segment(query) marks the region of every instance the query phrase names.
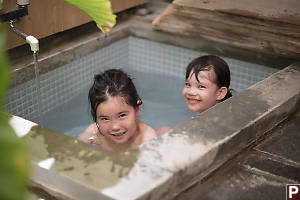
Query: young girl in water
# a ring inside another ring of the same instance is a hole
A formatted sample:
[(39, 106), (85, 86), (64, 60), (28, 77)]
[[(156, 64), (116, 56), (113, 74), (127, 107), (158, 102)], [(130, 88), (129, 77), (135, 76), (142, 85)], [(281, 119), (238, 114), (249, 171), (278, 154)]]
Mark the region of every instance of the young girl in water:
[(230, 72), (229, 68), (227, 64), (224, 60), (217, 56), (211, 55), (205, 55), (197, 58), (190, 62), (186, 69), (186, 77), (185, 86), (182, 91), (182, 95), (190, 111), (200, 113), (215, 105), (220, 102), (225, 100), (232, 96), (231, 91), (229, 88), (230, 82)]
[(87, 143), (96, 144), (107, 150), (118, 152), (123, 152), (131, 148), (133, 148), (157, 136), (155, 130), (138, 119), (141, 109), (142, 102), (138, 95), (135, 87), (131, 79), (123, 71), (116, 69), (111, 69), (99, 74), (95, 75), (93, 84), (89, 91), (89, 98), (91, 109), (91, 114), (95, 123), (91, 124), (78, 138), (80, 140)]
[[(190, 111), (195, 112), (198, 114), (227, 99), (232, 96), (231, 91), (229, 88), (230, 82), (230, 72), (229, 68), (227, 64), (224, 60), (217, 56), (213, 55), (207, 55), (205, 56), (198, 57), (191, 61), (188, 65), (186, 69), (186, 77), (185, 86), (182, 91), (182, 95)], [(171, 127), (165, 126), (156, 130), (157, 134), (161, 134), (171, 129)]]

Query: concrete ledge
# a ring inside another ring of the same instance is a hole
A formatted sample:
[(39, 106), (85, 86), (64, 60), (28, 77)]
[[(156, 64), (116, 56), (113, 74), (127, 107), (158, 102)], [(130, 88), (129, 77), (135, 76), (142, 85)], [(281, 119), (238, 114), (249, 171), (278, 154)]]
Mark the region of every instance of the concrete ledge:
[[(54, 196), (65, 199), (163, 199), (170, 199), (190, 183), (207, 175), (250, 144), (256, 140), (289, 116), (300, 105), (300, 66), (296, 64), (282, 70), (224, 102), (217, 105), (198, 116), (179, 125), (170, 132), (159, 137), (141, 146), (137, 149), (125, 153), (121, 155), (105, 151), (90, 145), (82, 143), (67, 136), (33, 124), (18, 117), (12, 125), (16, 128), (29, 127), (24, 139), (32, 151), (33, 170), (32, 182), (42, 188)], [(43, 164), (49, 160), (53, 161), (47, 165)], [(32, 124), (29, 126), (23, 125), (27, 123)]]
[[(177, 133), (185, 133), (190, 136), (189, 143), (195, 145), (195, 143), (204, 143), (207, 147), (205, 153), (194, 152), (195, 160), (190, 159), (189, 167), (178, 172), (178, 178), (173, 181), (178, 183), (177, 188), (179, 190), (193, 180), (202, 178), (231, 158), (250, 144), (254, 142), (285, 119), (299, 107), (300, 103), (300, 67), (296, 64), (282, 70), (266, 79), (249, 88), (223, 103), (219, 104), (191, 120), (175, 128), (172, 134)], [(205, 169), (200, 165), (205, 165), (204, 163), (209, 166)]]

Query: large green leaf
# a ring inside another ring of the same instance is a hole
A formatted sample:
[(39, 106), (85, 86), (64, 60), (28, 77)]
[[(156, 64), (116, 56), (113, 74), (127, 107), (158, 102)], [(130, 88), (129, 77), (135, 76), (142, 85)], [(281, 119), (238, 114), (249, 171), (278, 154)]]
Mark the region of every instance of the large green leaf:
[(7, 90), (9, 82), (9, 77), (8, 60), (6, 56), (5, 57), (4, 44), (4, 32), (1, 28), (0, 31), (0, 108), (1, 110), (4, 103), (4, 99), (5, 91)]
[(105, 34), (109, 33), (116, 22), (116, 17), (112, 12), (111, 5), (109, 0), (63, 0), (66, 2), (78, 8), (83, 11), (87, 14), (95, 21), (97, 25)]
[(8, 116), (4, 113), (0, 111), (0, 159), (0, 199), (13, 200), (21, 200), (26, 199), (27, 188), (29, 181), (29, 162), (28, 153), (22, 140), (18, 138), (11, 127), (8, 123)]
[(4, 36), (2, 30), (0, 26), (0, 199), (11, 200), (22, 200), (26, 198), (27, 187), (29, 179), (28, 175), (29, 169), (29, 162), (28, 153), (22, 140), (19, 138), (17, 136), (11, 127), (8, 122), (9, 116), (2, 111), (4, 102), (5, 93), (8, 87), (9, 81), (9, 69), (8, 60), (5, 54), (4, 45)]

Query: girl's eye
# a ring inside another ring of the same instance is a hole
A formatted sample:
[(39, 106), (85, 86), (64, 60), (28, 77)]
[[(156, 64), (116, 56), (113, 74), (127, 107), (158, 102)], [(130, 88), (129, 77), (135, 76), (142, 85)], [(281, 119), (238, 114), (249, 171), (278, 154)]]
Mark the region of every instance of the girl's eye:
[(99, 117), (100, 121), (106, 121), (110, 120), (106, 117), (100, 117), (100, 119)]
[(123, 113), (119, 115), (119, 118), (125, 118), (127, 115), (124, 113)]
[(206, 88), (204, 85), (199, 85), (198, 88), (201, 89)]
[(185, 86), (188, 87), (192, 86), (189, 84), (191, 83), (186, 82), (185, 81)]

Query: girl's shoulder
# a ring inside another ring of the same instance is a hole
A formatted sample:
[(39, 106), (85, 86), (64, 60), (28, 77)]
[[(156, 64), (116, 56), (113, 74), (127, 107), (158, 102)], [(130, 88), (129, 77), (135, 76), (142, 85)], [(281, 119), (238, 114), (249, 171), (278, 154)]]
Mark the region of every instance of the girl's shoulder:
[(163, 134), (171, 130), (173, 128), (169, 126), (163, 126), (161, 127), (156, 130), (156, 134), (159, 135)]
[(157, 137), (156, 131), (150, 126), (142, 122), (140, 122), (141, 124), (141, 129), (143, 137), (143, 139), (142, 143), (144, 143), (156, 137)]
[(84, 132), (79, 135), (77, 139), (86, 143), (91, 143), (91, 138), (96, 136), (97, 131), (97, 127), (95, 123), (92, 123), (92, 124), (88, 126), (88, 127)]

